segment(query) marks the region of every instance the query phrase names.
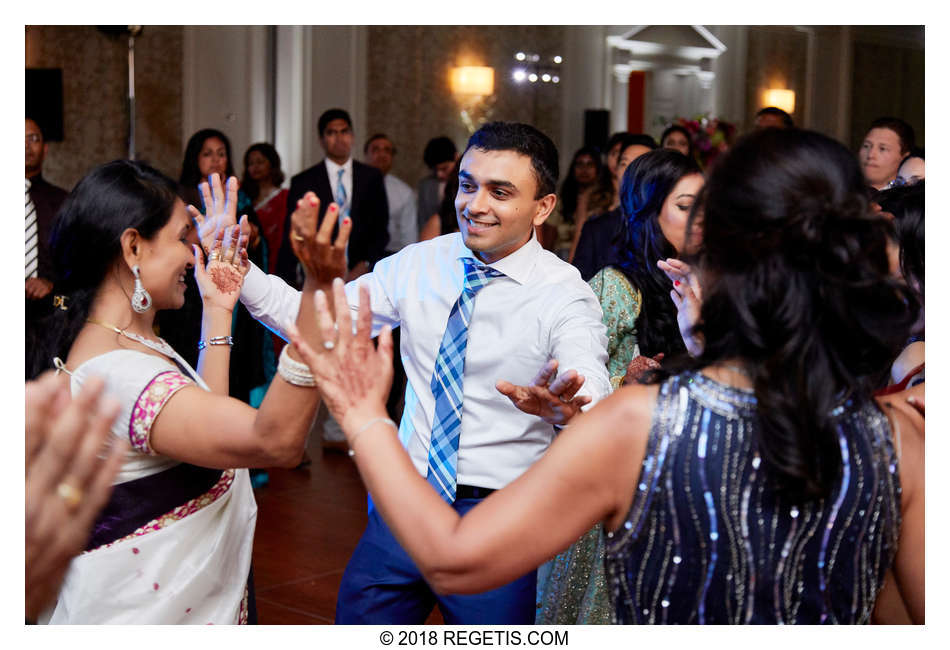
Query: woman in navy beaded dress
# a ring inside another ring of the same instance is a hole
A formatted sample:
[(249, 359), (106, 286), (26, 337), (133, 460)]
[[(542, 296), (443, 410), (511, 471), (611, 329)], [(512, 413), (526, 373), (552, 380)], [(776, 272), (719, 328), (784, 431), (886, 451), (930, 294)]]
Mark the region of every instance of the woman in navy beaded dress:
[[(869, 209), (858, 162), (841, 144), (814, 132), (769, 129), (745, 137), (714, 167), (701, 198), (703, 242), (689, 261), (702, 281), (703, 299), (692, 337), (702, 342), (696, 357), (670, 359), (642, 385), (626, 386), (569, 423), (544, 456), (523, 475), (460, 518), (419, 475), (384, 419), (392, 350), (390, 333), (384, 328), (377, 349), (353, 337), (341, 288), (335, 296), (338, 334), (321, 298), (317, 302), (323, 338), (337, 336), (335, 346), (303, 350), (331, 412), (342, 422), (362, 476), (377, 508), (437, 592), (474, 593), (494, 588), (551, 558), (599, 520), (608, 532), (605, 561), (615, 623), (850, 623), (924, 621), (924, 462), (922, 417), (890, 397), (871, 397), (916, 319), (917, 306), (911, 290), (888, 274), (885, 221)], [(579, 383), (566, 381), (559, 398), (570, 401)]]

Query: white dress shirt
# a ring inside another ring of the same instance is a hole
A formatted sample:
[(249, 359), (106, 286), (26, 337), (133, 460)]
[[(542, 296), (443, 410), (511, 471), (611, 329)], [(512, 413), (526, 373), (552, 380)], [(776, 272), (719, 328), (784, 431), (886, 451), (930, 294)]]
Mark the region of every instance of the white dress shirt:
[[(557, 358), (561, 372), (572, 368), (587, 379), (579, 394), (590, 395), (595, 402), (611, 392), (607, 370), (606, 332), (599, 303), (576, 269), (542, 248), (534, 236), (526, 245), (490, 266), (506, 275), (493, 280), (476, 295), (469, 329), (463, 387), (462, 430), (458, 450), (457, 483), (499, 489), (519, 476), (544, 453), (556, 434), (552, 426), (518, 409), (494, 387), (499, 379), (526, 386), (549, 359)], [(399, 436), (419, 473), (425, 477), (435, 401), (430, 383), (446, 323), (464, 283), (463, 257), (474, 257), (458, 232), (409, 246), (377, 263), (373, 271), (347, 284), (346, 291), (355, 318), (360, 283), (370, 287), (374, 336), (385, 324), (402, 327), (400, 352), (408, 380)], [(299, 293), (274, 276), (268, 276), (253, 266), (242, 288), (241, 299), (252, 315), (279, 333), (281, 324), (294, 321), (299, 307)]]
[[(339, 165), (327, 157), (325, 161), (330, 187), (335, 201), (340, 207), (341, 220), (348, 213), (348, 209), (352, 206), (353, 194), (353, 159), (349, 158), (343, 165)], [(341, 202), (337, 192), (338, 188), (338, 174), (340, 169), (343, 169), (343, 184), (346, 191), (346, 201), (345, 205)]]
[(398, 251), (408, 245), (417, 241), (419, 237), (417, 219), (416, 193), (405, 182), (391, 174), (385, 174), (384, 181), (389, 210), (389, 222), (388, 226), (390, 239), (386, 249), (394, 252)]

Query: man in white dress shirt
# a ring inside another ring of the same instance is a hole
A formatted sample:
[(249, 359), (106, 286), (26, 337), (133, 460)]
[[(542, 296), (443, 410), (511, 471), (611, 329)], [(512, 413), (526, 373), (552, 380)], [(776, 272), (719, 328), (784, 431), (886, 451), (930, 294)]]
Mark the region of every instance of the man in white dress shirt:
[[(476, 294), (468, 322), (461, 405), (461, 432), (458, 441), (454, 494), (447, 501), (462, 515), (487, 495), (513, 481), (544, 454), (557, 430), (589, 400), (597, 401), (609, 392), (605, 328), (599, 303), (576, 269), (542, 248), (534, 236), (535, 227), (543, 223), (555, 206), (559, 156), (552, 141), (532, 126), (497, 122), (484, 125), (472, 136), (460, 164), (460, 184), (455, 203), (460, 231), (411, 246), (378, 262), (374, 269), (345, 287), (355, 316), (360, 284), (370, 288), (374, 334), (385, 324), (402, 328), (400, 351), (408, 380), (399, 437), (421, 475), (431, 472), (430, 443), (443, 425), (434, 421), (438, 401), (432, 388), (437, 358), (444, 367), (443, 334), (456, 315), (453, 309), (467, 283), (465, 268), (474, 265), (493, 276)], [(342, 577), (336, 611), (336, 623), (422, 624), (437, 603), (447, 623), (530, 624), (535, 620), (535, 571), (499, 588), (481, 594), (444, 596), (434, 593), (372, 507), (368, 525)], [(247, 277), (240, 297), (252, 314), (273, 328), (294, 320), (300, 294), (254, 267)], [(575, 372), (586, 380), (579, 391), (563, 389)], [(551, 383), (552, 359), (567, 371)]]
[(393, 143), (386, 134), (378, 133), (370, 137), (364, 145), (364, 153), (368, 164), (378, 169), (383, 175), (389, 210), (389, 242), (386, 255), (397, 252), (407, 245), (418, 241), (416, 195), (410, 186), (390, 172), (396, 150)]

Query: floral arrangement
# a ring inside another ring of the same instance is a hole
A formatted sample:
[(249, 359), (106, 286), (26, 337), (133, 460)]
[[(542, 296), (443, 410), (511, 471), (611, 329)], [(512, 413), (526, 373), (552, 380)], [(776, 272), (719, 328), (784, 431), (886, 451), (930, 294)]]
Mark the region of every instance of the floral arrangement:
[(698, 161), (704, 168), (708, 168), (719, 155), (727, 150), (732, 144), (736, 131), (735, 125), (715, 117), (710, 117), (707, 113), (691, 119), (678, 117), (671, 121), (664, 118), (658, 118), (657, 122), (665, 128), (675, 124), (683, 127), (690, 133), (694, 151)]

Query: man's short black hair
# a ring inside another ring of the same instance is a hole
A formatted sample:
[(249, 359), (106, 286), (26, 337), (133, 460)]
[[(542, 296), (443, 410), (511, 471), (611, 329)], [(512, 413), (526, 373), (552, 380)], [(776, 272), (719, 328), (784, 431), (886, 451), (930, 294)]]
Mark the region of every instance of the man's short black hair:
[(773, 115), (778, 117), (782, 120), (785, 127), (788, 128), (794, 128), (794, 123), (791, 115), (782, 109), (771, 106), (760, 109), (756, 114), (756, 118), (763, 115)]
[(901, 150), (901, 154), (905, 154), (915, 147), (915, 133), (913, 127), (905, 121), (899, 118), (887, 116), (875, 119), (868, 128), (868, 131), (877, 128), (886, 128), (891, 130), (896, 133), (900, 141)]
[(40, 133), (41, 138), (45, 143), (45, 130), (43, 125), (34, 117), (30, 115), (26, 115), (26, 119), (33, 121)]
[(556, 182), (559, 174), (558, 151), (551, 139), (539, 130), (529, 124), (496, 121), (483, 124), (470, 138), (464, 153), (473, 148), (485, 151), (513, 151), (519, 154), (530, 157), (538, 188), (534, 199), (539, 199), (556, 191)]
[(654, 138), (648, 134), (639, 133), (635, 134), (626, 133), (621, 140), (620, 151), (619, 149), (620, 155), (629, 147), (635, 145), (643, 146), (653, 150), (657, 149), (658, 145)]
[(619, 131), (611, 135), (607, 142), (605, 146), (604, 152), (607, 153), (615, 146), (619, 143), (623, 141), (624, 138), (631, 134), (626, 131)]
[(453, 141), (446, 136), (439, 136), (429, 140), (424, 149), (423, 158), (427, 167), (433, 169), (439, 164), (445, 162), (454, 162), (457, 151), (457, 149)]
[[(364, 154), (368, 153), (369, 145), (376, 140), (381, 139), (385, 139), (392, 144), (392, 140), (384, 133), (375, 133), (365, 142), (363, 150)], [(395, 155), (395, 147), (393, 144), (393, 152)]]
[(343, 119), (352, 130), (353, 126), (350, 116), (344, 109), (336, 108), (332, 108), (325, 111), (320, 117), (318, 121), (318, 132), (320, 137), (323, 137), (325, 129), (331, 121), (338, 119)]

